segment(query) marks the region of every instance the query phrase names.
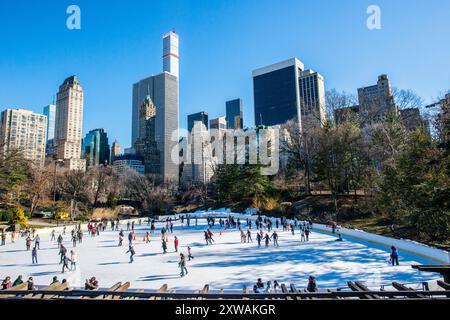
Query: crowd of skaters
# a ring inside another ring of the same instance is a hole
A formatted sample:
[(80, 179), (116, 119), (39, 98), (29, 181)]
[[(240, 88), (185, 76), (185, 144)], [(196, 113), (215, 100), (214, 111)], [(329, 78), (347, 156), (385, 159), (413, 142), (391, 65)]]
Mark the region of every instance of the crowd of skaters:
[[(274, 247), (278, 247), (279, 236), (277, 230), (281, 227), (284, 232), (290, 232), (294, 237), (298, 228), (301, 243), (309, 241), (312, 223), (307, 221), (289, 220), (284, 217), (271, 219), (266, 217), (259, 216), (254, 220), (247, 218), (243, 221), (230, 215), (227, 217), (218, 219), (220, 234), (226, 230), (238, 229), (242, 243), (253, 243), (252, 232), (253, 223), (255, 224), (256, 240), (258, 247), (262, 247), (262, 242), (266, 248), (272, 242)], [(100, 236), (102, 232), (106, 231), (109, 223), (111, 231), (118, 231), (119, 239), (118, 246), (122, 246), (125, 235), (123, 225), (128, 233), (128, 250), (124, 252), (130, 255), (129, 262), (133, 263), (136, 252), (133, 243), (136, 239), (135, 228), (136, 222), (128, 220), (125, 224), (121, 225), (119, 218), (110, 220), (92, 221), (87, 224), (87, 232), (90, 237)], [(56, 241), (58, 246), (60, 258), (60, 265), (62, 265), (62, 272), (76, 270), (77, 254), (74, 249), (78, 243), (82, 243), (83, 235), (81, 224), (77, 224), (70, 232), (70, 236), (73, 247), (69, 252), (63, 242), (68, 227), (63, 228), (61, 233), (57, 237), (54, 229), (51, 233), (51, 241)], [(38, 264), (38, 251), (40, 247), (40, 237), (33, 228), (27, 228), (21, 235), (26, 237), (25, 242), (27, 251), (32, 250), (32, 264)], [(169, 241), (168, 234), (173, 234), (174, 226), (172, 218), (167, 217), (164, 225), (161, 229), (162, 254), (167, 254)], [(212, 230), (217, 223), (217, 218), (208, 215), (206, 219), (208, 228), (203, 231), (206, 245), (211, 245), (215, 242)], [(185, 253), (180, 252), (178, 266), (180, 270), (180, 276), (183, 277), (188, 274), (186, 261), (190, 261), (195, 258), (192, 253), (192, 248), (187, 246), (187, 260)], [(155, 219), (148, 217), (146, 226), (150, 226), (150, 230), (145, 232), (143, 243), (150, 243), (151, 236), (156, 232)], [(198, 218), (182, 215), (179, 219), (182, 225), (190, 226), (193, 219), (198, 225)], [(392, 246), (390, 257), (393, 265), (398, 263), (398, 253), (396, 248)], [(86, 281), (86, 288), (94, 288), (99, 286), (97, 281), (94, 277)], [(174, 253), (179, 251), (179, 237), (174, 235), (173, 240)], [(6, 278), (1, 286), (8, 286), (8, 282)], [(337, 241), (342, 241), (342, 237), (339, 232)], [(137, 223), (142, 226), (142, 218)], [(260, 283), (253, 288), (261, 288)], [(277, 287), (276, 280), (274, 286), (275, 291)], [(265, 288), (271, 288), (267, 283)], [(2, 245), (4, 243), (2, 234)]]

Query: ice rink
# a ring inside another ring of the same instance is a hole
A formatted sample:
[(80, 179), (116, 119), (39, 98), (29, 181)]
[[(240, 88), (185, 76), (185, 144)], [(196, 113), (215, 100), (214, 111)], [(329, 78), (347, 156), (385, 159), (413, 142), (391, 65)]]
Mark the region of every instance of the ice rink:
[[(298, 288), (306, 287), (308, 275), (312, 275), (316, 277), (319, 288), (345, 287), (347, 281), (359, 280), (370, 286), (378, 286), (389, 283), (394, 280), (406, 283), (423, 281), (436, 278), (433, 274), (421, 273), (411, 268), (411, 264), (432, 264), (436, 262), (405, 252), (399, 251), (401, 265), (393, 267), (388, 264), (389, 248), (345, 237), (343, 242), (337, 242), (335, 236), (313, 230), (309, 242), (300, 242), (300, 235), (297, 229), (295, 235), (278, 229), (280, 247), (271, 246), (258, 248), (256, 241), (256, 230), (252, 230), (253, 243), (241, 243), (239, 230), (225, 230), (220, 236), (220, 228), (217, 222), (213, 230), (215, 242), (211, 245), (206, 245), (203, 232), (206, 228), (206, 221), (200, 218), (196, 227), (193, 219), (189, 228), (178, 221), (174, 223), (174, 232), (168, 235), (168, 254), (162, 254), (160, 230), (166, 223), (156, 223), (156, 233), (151, 235), (151, 243), (143, 243), (143, 237), (150, 228), (144, 219), (142, 225), (135, 225), (136, 239), (134, 246), (136, 253), (134, 263), (129, 263), (127, 231), (126, 231), (122, 247), (118, 247), (118, 232), (108, 230), (92, 238), (85, 232), (82, 244), (78, 244), (74, 249), (78, 256), (77, 270), (62, 274), (56, 241), (50, 241), (50, 235), (41, 235), (41, 248), (38, 252), (38, 264), (31, 265), (31, 251), (26, 251), (25, 238), (18, 238), (13, 244), (9, 239), (6, 246), (0, 246), (0, 277), (11, 276), (13, 282), (19, 273), (26, 279), (31, 275), (37, 285), (48, 285), (55, 274), (60, 280), (66, 278), (72, 287), (83, 286), (86, 279), (96, 275), (100, 286), (106, 288), (119, 281), (130, 281), (133, 289), (141, 288), (156, 289), (165, 284), (174, 289), (201, 289), (205, 284), (209, 284), (211, 289), (241, 289), (244, 284), (251, 287), (259, 277), (265, 282), (269, 280), (296, 284)], [(178, 265), (179, 253), (174, 252), (173, 240), (175, 235), (179, 238), (179, 250), (187, 255), (187, 246), (191, 246), (194, 259), (186, 262), (189, 274), (181, 279)], [(73, 249), (70, 239), (70, 231), (72, 227), (68, 227), (63, 241), (69, 253)], [(247, 230), (245, 220), (242, 229)], [(126, 225), (122, 224), (122, 228), (126, 230)]]

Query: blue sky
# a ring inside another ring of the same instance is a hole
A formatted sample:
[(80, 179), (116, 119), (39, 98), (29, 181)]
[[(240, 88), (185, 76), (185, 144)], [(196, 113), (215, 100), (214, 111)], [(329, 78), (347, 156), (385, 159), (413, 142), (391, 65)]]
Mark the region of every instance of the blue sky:
[[(444, 0), (411, 1), (401, 0), (378, 1), (350, 0), (328, 1), (276, 0), (177, 0), (130, 0), (126, 1), (80, 0), (34, 1), (24, 0), (0, 1), (0, 110), (9, 107), (19, 107), (41, 112), (44, 105), (50, 103), (63, 80), (73, 74), (77, 75), (85, 91), (84, 134), (92, 128), (106, 128), (111, 141), (116, 138), (126, 147), (130, 145), (131, 127), (131, 89), (133, 83), (147, 76), (162, 72), (162, 34), (175, 28), (180, 37), (180, 126), (185, 128), (187, 114), (204, 110), (212, 117), (225, 115), (225, 100), (242, 97), (244, 105), (244, 122), (247, 127), (253, 125), (253, 94), (251, 73), (253, 69), (296, 56), (309, 68), (319, 71), (325, 78), (326, 89), (334, 88), (356, 94), (356, 88), (373, 84), (380, 73), (387, 73), (395, 87), (413, 89), (428, 102), (450, 88), (450, 1)], [(66, 8), (71, 4), (77, 4), (81, 9), (81, 30), (67, 30), (66, 25)], [(371, 3), (381, 6), (381, 30), (366, 29), (366, 9)]]

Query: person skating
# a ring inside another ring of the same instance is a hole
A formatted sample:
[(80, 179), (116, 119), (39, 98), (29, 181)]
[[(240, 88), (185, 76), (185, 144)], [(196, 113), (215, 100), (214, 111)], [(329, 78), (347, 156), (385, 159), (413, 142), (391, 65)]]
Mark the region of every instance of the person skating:
[(63, 240), (63, 238), (61, 234), (60, 234), (57, 239), (58, 247), (60, 248), (62, 244)]
[(37, 251), (36, 247), (33, 247), (31, 254), (32, 254), (32, 264), (37, 264), (38, 262), (37, 255)]
[(170, 226), (170, 232), (172, 235), (173, 231), (173, 224), (171, 221)]
[(55, 234), (55, 230), (53, 229), (51, 233), (51, 241), (52, 241), (56, 239)]
[(127, 229), (125, 230), (130, 231), (130, 221), (128, 221), (127, 224)]
[(77, 239), (74, 233), (72, 236), (72, 243), (73, 247), (76, 247)]
[(270, 240), (270, 236), (266, 233), (266, 235), (264, 237), (265, 243), (265, 247), (268, 247), (269, 245)]
[(134, 261), (133, 256), (135, 255), (135, 251), (132, 245), (130, 243), (128, 251), (125, 253), (130, 253), (130, 259), (129, 263), (132, 263)]
[(65, 254), (62, 258), (62, 264), (63, 264), (62, 268), (62, 272), (63, 274), (66, 269), (69, 270), (70, 270), (70, 269), (68, 264), (70, 260)]
[(123, 245), (123, 241), (124, 237), (122, 230), (119, 234), (119, 240), (118, 245), (119, 247)]
[(31, 247), (32, 239), (28, 236), (27, 235), (26, 242), (26, 250), (29, 251)]
[(258, 245), (258, 247), (261, 247), (261, 242), (262, 238), (260, 233), (258, 231), (256, 237), (256, 238)]
[(130, 232), (128, 236), (129, 245), (131, 245), (133, 240), (133, 232)]
[(165, 240), (166, 239), (162, 239), (162, 244), (163, 254), (166, 254), (167, 252), (167, 244)]
[(58, 276), (54, 276), (51, 283), (50, 282), (51, 285), (55, 284), (60, 283), (60, 282), (57, 277)]
[(211, 244), (210, 243), (209, 235), (206, 230), (205, 232), (204, 230), (204, 237), (207, 245)]
[(6, 243), (6, 234), (3, 230), (1, 236), (1, 244), (3, 247)]
[(338, 239), (335, 240), (337, 241), (343, 241), (341, 234), (342, 233), (338, 233)]
[(252, 240), (251, 231), (249, 230), (247, 230), (247, 242), (254, 242)]
[(309, 240), (310, 230), (308, 229), (305, 230), (306, 241), (308, 242)]
[(184, 255), (182, 254), (184, 253), (180, 253), (180, 259), (179, 264), (178, 264), (181, 270), (180, 276), (183, 277), (188, 274), (188, 271), (186, 267), (186, 260)]
[(64, 245), (61, 244), (59, 253), (60, 257), (60, 263), (58, 264), (62, 264), (63, 262), (63, 260), (67, 253), (67, 250)]
[(70, 259), (71, 263), (70, 268), (72, 270), (76, 270), (77, 256), (76, 252), (73, 250), (70, 251), (71, 255)]
[(78, 237), (78, 243), (80, 243), (81, 245), (83, 237), (83, 232), (81, 230), (81, 228), (80, 228), (77, 233)]
[(15, 281), (13, 282), (12, 286), (14, 287), (23, 283), (22, 276), (23, 275), (19, 275)]
[(240, 229), (241, 239), (241, 243), (245, 243), (246, 241), (246, 235), (242, 229)]
[(211, 229), (207, 229), (207, 232), (209, 236), (210, 243), (212, 244), (212, 242), (214, 242), (212, 230), (211, 232)]
[(150, 243), (150, 235), (148, 231), (147, 230), (145, 237), (145, 243)]
[(302, 228), (301, 235), (301, 242), (305, 242), (306, 240), (305, 232)]
[(174, 244), (175, 252), (178, 252), (178, 249), (179, 241), (176, 235), (174, 238)]
[(395, 246), (391, 246), (391, 253), (390, 255), (392, 266), (397, 265), (397, 266), (399, 265), (398, 254), (397, 248)]
[(191, 261), (189, 260), (194, 259), (194, 255), (193, 257), (191, 247), (188, 246), (188, 260)]
[(271, 237), (273, 239), (274, 245), (275, 246), (279, 247), (277, 246), (279, 246), (278, 241), (278, 235), (276, 231), (274, 231)]
[(35, 247), (38, 249), (40, 249), (40, 236), (38, 235), (37, 234), (34, 240), (35, 244)]

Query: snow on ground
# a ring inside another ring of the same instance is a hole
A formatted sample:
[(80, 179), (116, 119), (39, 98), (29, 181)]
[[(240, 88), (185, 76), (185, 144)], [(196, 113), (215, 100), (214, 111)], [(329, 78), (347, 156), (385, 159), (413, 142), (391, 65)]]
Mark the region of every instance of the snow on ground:
[[(420, 272), (411, 268), (411, 264), (434, 264), (434, 261), (406, 252), (400, 252), (400, 266), (393, 267), (388, 264), (389, 248), (383, 246), (344, 237), (344, 242), (336, 242), (334, 236), (313, 230), (309, 242), (300, 242), (300, 236), (297, 229), (295, 235), (278, 229), (280, 247), (257, 247), (255, 229), (252, 230), (253, 243), (240, 243), (240, 233), (236, 229), (224, 231), (221, 236), (218, 224), (213, 229), (215, 241), (213, 245), (206, 245), (203, 232), (206, 228), (206, 221), (200, 218), (196, 227), (193, 218), (190, 227), (181, 225), (180, 221), (175, 221), (173, 234), (169, 234), (168, 254), (162, 255), (160, 230), (166, 223), (156, 223), (157, 230), (151, 237), (151, 242), (147, 244), (143, 242), (143, 237), (149, 228), (145, 222), (140, 226), (136, 224), (135, 229), (137, 236), (134, 246), (136, 253), (134, 263), (129, 263), (127, 232), (122, 247), (118, 247), (118, 232), (106, 231), (92, 238), (85, 233), (83, 243), (74, 248), (78, 255), (77, 271), (61, 273), (57, 244), (50, 240), (50, 235), (41, 235), (41, 248), (38, 252), (39, 265), (31, 265), (31, 251), (26, 251), (24, 238), (16, 239), (15, 243), (8, 242), (6, 246), (0, 246), (0, 277), (11, 276), (13, 281), (17, 275), (22, 274), (25, 280), (31, 275), (37, 285), (48, 285), (55, 274), (60, 279), (66, 278), (73, 287), (83, 286), (86, 279), (96, 275), (101, 287), (108, 287), (119, 281), (131, 281), (131, 288), (157, 289), (164, 284), (176, 289), (201, 289), (205, 284), (209, 284), (211, 289), (241, 289), (244, 284), (251, 287), (258, 277), (265, 282), (269, 280), (296, 284), (298, 288), (306, 287), (308, 274), (316, 276), (319, 288), (346, 287), (346, 282), (360, 280), (370, 286), (378, 287), (383, 284), (388, 284), (394, 280), (402, 282), (418, 282), (434, 279), (436, 275)], [(188, 275), (181, 279), (178, 267), (179, 253), (174, 252), (173, 239), (175, 235), (180, 239), (179, 250), (187, 255), (187, 246), (191, 246), (194, 259), (187, 262)], [(70, 238), (70, 227), (64, 238), (64, 242), (69, 254), (73, 247)], [(245, 220), (242, 225), (246, 231)], [(126, 226), (122, 223), (124, 231)]]

